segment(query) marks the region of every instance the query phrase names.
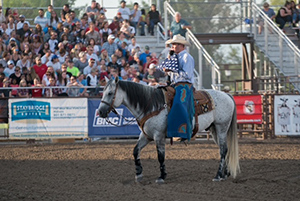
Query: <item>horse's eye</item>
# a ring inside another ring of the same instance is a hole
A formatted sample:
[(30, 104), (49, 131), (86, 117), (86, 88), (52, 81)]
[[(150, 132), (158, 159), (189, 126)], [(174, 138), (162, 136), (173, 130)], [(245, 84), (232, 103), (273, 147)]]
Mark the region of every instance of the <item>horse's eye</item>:
[(112, 94), (112, 92), (109, 92), (108, 95), (111, 96)]

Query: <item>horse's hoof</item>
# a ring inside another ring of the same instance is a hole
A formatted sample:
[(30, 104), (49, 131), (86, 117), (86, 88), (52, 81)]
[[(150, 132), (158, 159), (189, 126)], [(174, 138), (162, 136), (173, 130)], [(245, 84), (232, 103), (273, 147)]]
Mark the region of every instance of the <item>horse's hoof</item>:
[(156, 183), (159, 184), (164, 184), (164, 179), (160, 178), (158, 178), (157, 180), (156, 178)]
[(137, 182), (141, 182), (143, 178), (143, 174), (140, 174), (135, 176), (135, 181)]
[(226, 178), (219, 177), (215, 177), (212, 181), (213, 181), (216, 182), (214, 181), (218, 182), (226, 180)]

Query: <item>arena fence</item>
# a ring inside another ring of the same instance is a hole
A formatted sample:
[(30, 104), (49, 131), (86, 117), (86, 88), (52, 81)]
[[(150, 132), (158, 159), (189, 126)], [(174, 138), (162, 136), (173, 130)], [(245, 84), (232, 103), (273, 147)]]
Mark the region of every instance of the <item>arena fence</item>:
[[(117, 108), (118, 115), (111, 113), (108, 119), (113, 125), (97, 115), (97, 110), (100, 104), (101, 97), (57, 97), (27, 98), (0, 98), (0, 135), (1, 139), (16, 140), (67, 139), (110, 138), (136, 138), (140, 134), (140, 130), (132, 114), (123, 106)], [(235, 94), (234, 97), (237, 107), (238, 134), (240, 138), (245, 137), (268, 139), (274, 138), (278, 136), (300, 136), (300, 95), (294, 94), (281, 94), (269, 93), (253, 94)], [(206, 133), (202, 132), (202, 135)]]

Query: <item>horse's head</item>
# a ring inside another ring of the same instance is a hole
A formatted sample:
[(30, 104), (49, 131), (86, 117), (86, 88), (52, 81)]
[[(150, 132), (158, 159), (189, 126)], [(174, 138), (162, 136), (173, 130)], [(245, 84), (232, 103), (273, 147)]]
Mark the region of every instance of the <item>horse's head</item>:
[(102, 98), (98, 111), (99, 116), (103, 118), (106, 118), (111, 111), (115, 111), (115, 109), (113, 108), (120, 106), (122, 102), (123, 101), (118, 99), (118, 97), (117, 93), (119, 80), (117, 76), (115, 79), (111, 79), (105, 78), (107, 83), (104, 89)]

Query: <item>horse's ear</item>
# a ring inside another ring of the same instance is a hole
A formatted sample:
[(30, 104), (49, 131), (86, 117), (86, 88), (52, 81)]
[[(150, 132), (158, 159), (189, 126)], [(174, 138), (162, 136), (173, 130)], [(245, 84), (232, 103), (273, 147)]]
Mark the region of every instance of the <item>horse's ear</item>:
[(116, 76), (115, 81), (116, 84), (118, 84), (119, 80), (119, 78), (120, 77)]
[(105, 80), (107, 84), (109, 81), (109, 80), (105, 75)]

